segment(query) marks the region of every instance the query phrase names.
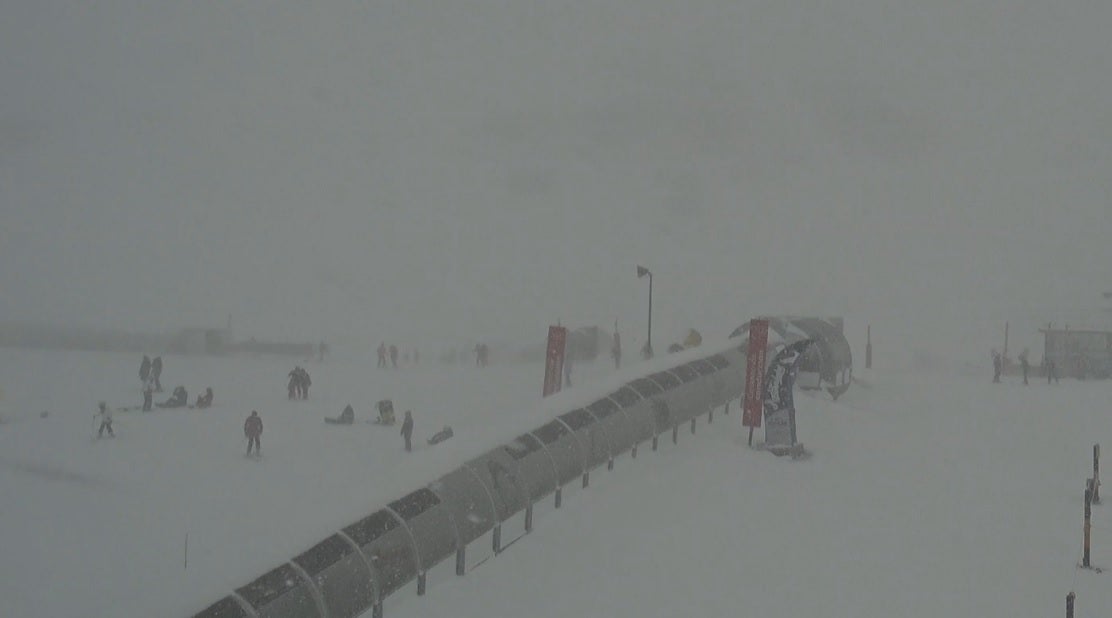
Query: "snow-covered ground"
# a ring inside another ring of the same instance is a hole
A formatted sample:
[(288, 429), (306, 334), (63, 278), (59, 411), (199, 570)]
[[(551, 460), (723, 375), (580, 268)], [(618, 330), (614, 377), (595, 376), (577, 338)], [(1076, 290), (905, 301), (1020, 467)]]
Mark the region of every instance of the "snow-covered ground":
[[(417, 597), (412, 586), (387, 599), (386, 616), (872, 616), (1061, 615), (1066, 592), (1077, 590), (1078, 616), (1107, 615), (1112, 603), (1104, 575), (1079, 570), (1083, 481), (1090, 473), (1091, 445), (1112, 436), (1109, 382), (993, 383), (985, 376), (917, 375), (891, 370), (871, 372), (839, 401), (798, 396), (801, 439), (815, 456), (796, 463), (746, 448), (738, 414), (722, 416), (662, 448), (593, 475), (590, 489), (569, 489), (562, 510), (539, 509), (533, 534), (458, 579), (448, 566), (430, 573), (428, 595)], [(338, 357), (304, 364), (314, 376), (310, 400), (292, 403), (284, 398), (289, 359), (165, 357), (164, 386), (186, 385), (191, 399), (207, 385), (217, 393), (215, 409), (116, 414), (116, 439), (93, 440), (96, 401), (122, 406), (140, 402), (135, 355), (0, 349), (0, 493), (0, 596), (8, 616), (187, 616), (347, 524), (499, 442), (540, 424), (551, 412), (539, 403), (539, 365), (477, 367), (434, 363), (388, 371), (375, 369), (373, 358)], [(418, 450), (406, 455), (396, 429), (368, 424), (373, 402), (387, 396), (416, 413)], [(1094, 506), (1094, 565), (1112, 567), (1112, 506)], [(243, 457), (242, 420), (252, 408), (264, 416), (263, 459), (256, 462)], [(562, 397), (569, 401), (610, 372), (603, 362), (577, 368), (577, 387)], [(324, 425), (350, 401), (358, 411), (352, 428)], [(457, 435), (437, 447), (424, 447), (424, 439), (447, 422)], [(185, 534), (189, 534), (189, 564), (184, 564)]]

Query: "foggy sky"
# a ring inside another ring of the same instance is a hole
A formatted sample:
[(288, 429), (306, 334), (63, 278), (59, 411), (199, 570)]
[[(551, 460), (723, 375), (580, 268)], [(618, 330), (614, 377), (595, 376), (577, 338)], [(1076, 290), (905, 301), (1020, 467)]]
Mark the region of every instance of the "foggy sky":
[(690, 326), (721, 336), (757, 313), (845, 314), (856, 338), (867, 321), (890, 347), (961, 345), (984, 358), (1003, 319), (1035, 324), (1073, 308), (1101, 305), (1100, 292), (1112, 289), (1112, 147), (1111, 4), (1094, 0), (994, 2), (631, 0), (520, 2), (484, 0), (222, 3), (13, 2), (0, 10), (0, 318), (145, 330), (224, 324), (231, 314), (237, 335), (295, 339), (433, 341), (536, 337), (551, 323), (619, 325), (629, 347), (644, 337), (647, 282), (634, 276), (637, 263), (654, 271), (654, 345), (660, 350)]

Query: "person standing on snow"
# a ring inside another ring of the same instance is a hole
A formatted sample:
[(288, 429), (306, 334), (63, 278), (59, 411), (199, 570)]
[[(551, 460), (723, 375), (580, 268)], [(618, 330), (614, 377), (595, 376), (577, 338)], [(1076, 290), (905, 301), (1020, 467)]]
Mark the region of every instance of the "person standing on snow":
[(1028, 375), (1030, 366), (1028, 359), (1028, 350), (1025, 348), (1018, 357), (1021, 364), (1021, 367), (1023, 379), (1023, 384), (1026, 385), (1028, 384)]
[(398, 368), (398, 348), (392, 343), (389, 347), (389, 354), (391, 363), (393, 368), (396, 369)]
[(110, 437), (114, 437), (114, 434), (112, 426), (112, 415), (111, 411), (103, 401), (99, 403), (99, 411), (94, 415), (100, 417), (101, 423), (97, 435), (98, 438), (102, 437), (106, 429)]
[(143, 357), (139, 371), (139, 376), (142, 382), (146, 382), (150, 374), (151, 370), (151, 360), (148, 355), (143, 355)]
[(401, 430), (401, 434), (404, 438), (405, 442), (405, 450), (410, 453), (412, 449), (411, 441), (414, 423), (411, 412), (408, 409), (405, 413), (403, 424)]
[(154, 382), (153, 378), (148, 375), (147, 379), (144, 381), (143, 390), (144, 403), (142, 409), (145, 412), (152, 410), (153, 402)]
[(255, 450), (255, 455), (261, 455), (261, 444), (260, 437), (263, 429), (263, 425), (257, 411), (252, 411), (251, 415), (246, 419), (244, 426), (244, 433), (248, 440), (247, 455), (250, 457), (253, 445)]
[(992, 351), (992, 356), (994, 371), (993, 383), (1000, 383), (1000, 375), (1001, 377), (1003, 359), (999, 352), (994, 349)]
[(164, 392), (160, 380), (163, 367), (163, 362), (160, 356), (156, 356), (152, 362), (151, 367), (151, 372), (150, 376), (154, 382), (154, 387), (156, 392)]
[(387, 350), (385, 342), (381, 342), (377, 349), (378, 361), (378, 368), (387, 368)]

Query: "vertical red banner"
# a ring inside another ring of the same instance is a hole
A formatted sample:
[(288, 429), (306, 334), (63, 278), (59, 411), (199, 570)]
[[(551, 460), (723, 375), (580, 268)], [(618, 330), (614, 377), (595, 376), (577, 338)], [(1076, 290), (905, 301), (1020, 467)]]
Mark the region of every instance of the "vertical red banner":
[(745, 389), (743, 412), (743, 426), (750, 427), (761, 427), (763, 412), (762, 389), (765, 371), (769, 324), (768, 320), (754, 319), (750, 323), (746, 368)]
[(566, 328), (559, 326), (550, 326), (549, 330), (545, 363), (545, 372), (542, 396), (546, 397), (561, 390), (566, 339)]

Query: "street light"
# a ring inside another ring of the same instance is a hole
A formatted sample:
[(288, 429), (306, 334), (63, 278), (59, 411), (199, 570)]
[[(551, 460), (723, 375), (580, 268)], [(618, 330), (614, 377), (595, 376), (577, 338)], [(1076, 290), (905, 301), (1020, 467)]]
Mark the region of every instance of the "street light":
[(648, 314), (648, 334), (647, 341), (642, 351), (643, 357), (646, 359), (652, 358), (653, 354), (651, 343), (651, 330), (652, 308), (652, 288), (653, 274), (647, 269), (639, 265), (637, 267), (637, 274), (638, 278), (642, 278), (648, 275), (649, 281)]

